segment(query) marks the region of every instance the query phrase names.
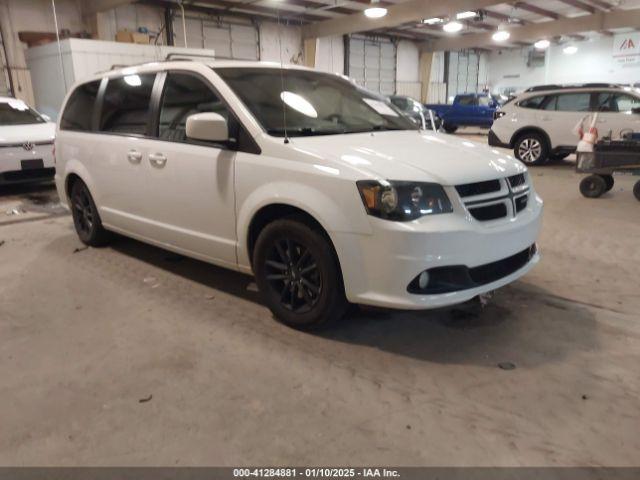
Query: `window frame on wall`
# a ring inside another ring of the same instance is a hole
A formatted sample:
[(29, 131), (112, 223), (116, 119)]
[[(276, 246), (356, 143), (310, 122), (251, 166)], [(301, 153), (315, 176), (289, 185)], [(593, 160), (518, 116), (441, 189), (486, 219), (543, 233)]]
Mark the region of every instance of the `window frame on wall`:
[[(346, 53), (345, 58), (346, 75), (362, 87), (385, 96), (395, 95), (397, 90), (397, 42), (393, 39), (382, 36), (358, 35), (348, 35), (345, 40)], [(379, 49), (378, 60), (379, 58), (377, 77), (371, 80), (378, 83), (378, 89), (371, 88), (371, 83), (367, 83), (367, 43), (371, 46)], [(383, 50), (382, 45), (389, 46), (393, 49), (392, 63), (392, 69), (382, 68)], [(363, 46), (362, 56), (363, 60), (362, 66), (353, 64), (354, 51), (352, 42), (362, 42)], [(362, 79), (353, 75), (353, 68), (363, 68), (363, 73)], [(380, 73), (387, 70), (391, 70), (392, 74), (390, 80), (384, 79)], [(391, 83), (391, 88), (387, 91), (382, 89), (382, 85)]]

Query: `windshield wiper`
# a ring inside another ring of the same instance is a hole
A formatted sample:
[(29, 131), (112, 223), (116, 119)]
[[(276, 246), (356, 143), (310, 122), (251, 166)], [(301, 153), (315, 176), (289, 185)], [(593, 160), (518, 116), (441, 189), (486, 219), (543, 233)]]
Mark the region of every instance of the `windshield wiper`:
[(326, 129), (328, 128), (305, 127), (295, 127), (293, 128), (287, 128), (285, 132), (285, 128), (276, 128), (268, 129), (267, 132), (272, 135), (285, 135), (285, 133), (289, 136), (313, 136), (326, 135), (346, 133), (344, 128), (334, 128)]

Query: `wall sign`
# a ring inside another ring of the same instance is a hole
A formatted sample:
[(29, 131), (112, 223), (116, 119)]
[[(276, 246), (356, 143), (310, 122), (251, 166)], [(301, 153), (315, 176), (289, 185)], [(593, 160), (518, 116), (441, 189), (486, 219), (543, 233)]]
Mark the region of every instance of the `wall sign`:
[(613, 49), (613, 56), (617, 61), (617, 62), (622, 64), (639, 63), (640, 61), (640, 32), (630, 32), (632, 33), (617, 34), (614, 36)]

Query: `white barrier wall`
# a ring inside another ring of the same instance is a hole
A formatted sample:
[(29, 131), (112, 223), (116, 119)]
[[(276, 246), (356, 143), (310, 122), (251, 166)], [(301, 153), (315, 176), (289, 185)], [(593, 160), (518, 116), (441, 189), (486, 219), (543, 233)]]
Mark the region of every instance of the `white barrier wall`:
[(214, 56), (214, 50), (190, 49), (175, 47), (144, 45), (80, 39), (68, 39), (61, 42), (64, 73), (61, 67), (57, 42), (28, 49), (26, 54), (28, 67), (31, 73), (36, 109), (56, 119), (67, 90), (75, 83), (98, 72), (109, 70), (114, 65), (131, 65), (154, 61), (163, 60), (169, 52), (173, 52), (187, 55), (193, 54)]

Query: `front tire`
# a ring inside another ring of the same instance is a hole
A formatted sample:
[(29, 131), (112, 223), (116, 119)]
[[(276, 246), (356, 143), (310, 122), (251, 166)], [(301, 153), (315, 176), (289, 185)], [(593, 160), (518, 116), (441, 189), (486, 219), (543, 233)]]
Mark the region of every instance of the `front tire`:
[(540, 165), (545, 163), (548, 159), (549, 152), (546, 140), (542, 135), (535, 133), (528, 133), (519, 137), (514, 146), (514, 153), (516, 157), (519, 160), (528, 165)]
[(640, 181), (636, 182), (633, 189), (633, 193), (635, 197), (639, 202), (640, 200)]
[(443, 127), (446, 133), (451, 134), (455, 133), (458, 129), (458, 126), (446, 123), (445, 124), (444, 122)]
[(289, 326), (300, 329), (309, 330), (323, 327), (342, 318), (346, 312), (348, 307), (339, 265), (333, 248), (324, 234), (295, 217), (291, 217), (274, 221), (263, 229), (258, 237), (253, 254), (253, 266), (258, 287), (267, 305), (277, 319)]
[(86, 184), (81, 180), (76, 180), (72, 186), (70, 194), (70, 199), (72, 215), (75, 228), (78, 236), (83, 243), (89, 246), (96, 247), (103, 246), (108, 243), (111, 237), (108, 231), (103, 228), (98, 210)]

